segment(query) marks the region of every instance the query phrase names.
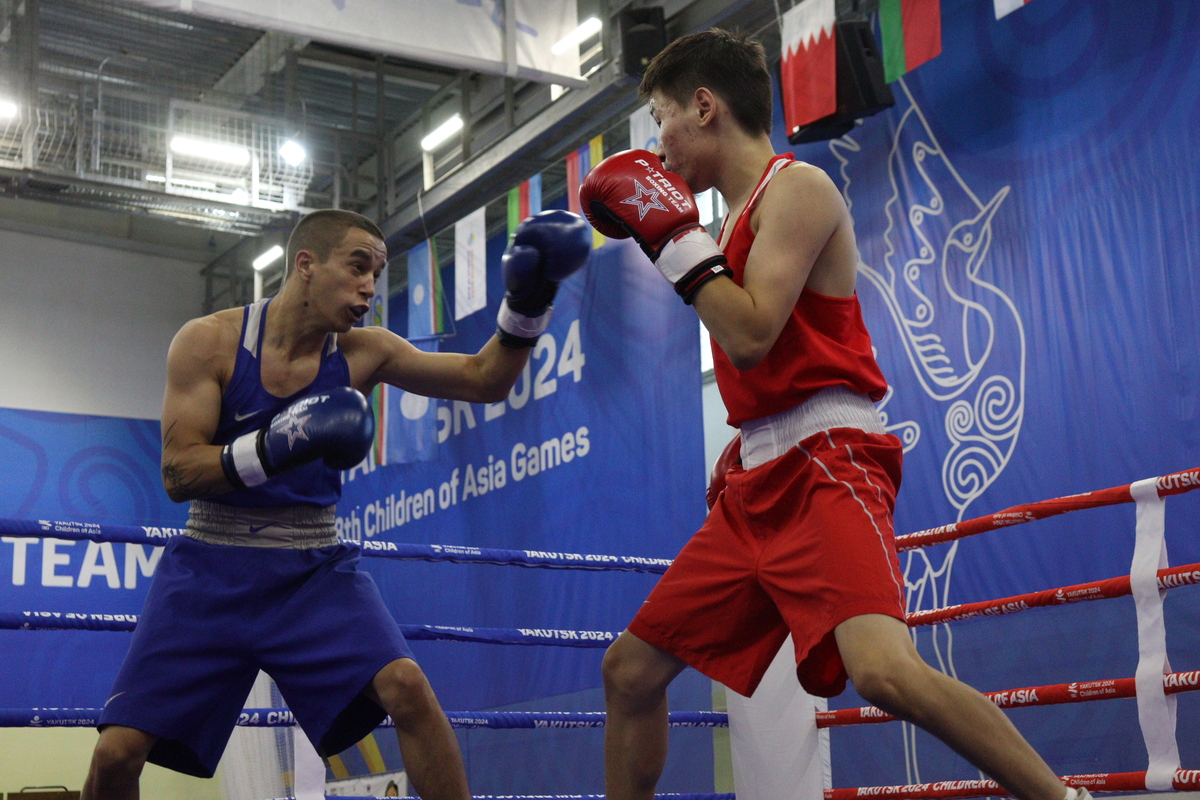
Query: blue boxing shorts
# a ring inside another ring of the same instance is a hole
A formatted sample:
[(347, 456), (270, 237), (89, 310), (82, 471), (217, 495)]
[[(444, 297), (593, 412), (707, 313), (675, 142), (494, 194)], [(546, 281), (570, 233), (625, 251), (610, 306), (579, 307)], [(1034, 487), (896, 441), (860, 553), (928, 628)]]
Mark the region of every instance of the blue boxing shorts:
[(341, 752), (366, 736), (385, 718), (386, 712), (362, 693), (381, 668), (397, 659), (413, 656), (370, 575), (359, 570), (360, 549), (345, 543), (305, 550), (207, 544), (182, 535), (167, 543), (126, 656), (98, 726), (121, 725), (160, 737), (149, 754), (149, 762), (197, 777), (212, 777), (259, 670), (271, 675), (296, 719), (323, 757)]

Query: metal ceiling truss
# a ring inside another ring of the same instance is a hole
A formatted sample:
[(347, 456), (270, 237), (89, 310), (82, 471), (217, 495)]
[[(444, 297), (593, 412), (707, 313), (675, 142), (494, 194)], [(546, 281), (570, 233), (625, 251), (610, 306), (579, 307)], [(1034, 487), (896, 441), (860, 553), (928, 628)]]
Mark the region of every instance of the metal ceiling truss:
[[(357, 210), (381, 222), (394, 256), (433, 234), (446, 239), (440, 252), (452, 258), (452, 223), (486, 204), (489, 232), (503, 229), (507, 189), (541, 172), (547, 201), (566, 190), (562, 157), (597, 134), (606, 133), (606, 151), (628, 146), (623, 120), (636, 106), (636, 80), (623, 74), (616, 15), (627, 6), (664, 5), (670, 38), (719, 24), (766, 30), (775, 20), (774, 0), (666, 0), (660, 3), (620, 0), (578, 0), (580, 19), (595, 14), (606, 22), (602, 34), (581, 44), (587, 87), (561, 91), (527, 81), (444, 68), (247, 28), (117, 0), (0, 0), (0, 56), (21, 118), (0, 122), (0, 187), (6, 194), (179, 219), (183, 223), (245, 234), (253, 239), (223, 254), (205, 268), (207, 307), (244, 303), (253, 278), (248, 263), (304, 210), (329, 206)], [(180, 135), (242, 147), (250, 154), (245, 164), (222, 163), (171, 151), (171, 136)], [(456, 112), (465, 123), (456, 139), (429, 156), (422, 151), (420, 139)], [(309, 157), (298, 169), (281, 161), (277, 149), (288, 137), (304, 144)]]

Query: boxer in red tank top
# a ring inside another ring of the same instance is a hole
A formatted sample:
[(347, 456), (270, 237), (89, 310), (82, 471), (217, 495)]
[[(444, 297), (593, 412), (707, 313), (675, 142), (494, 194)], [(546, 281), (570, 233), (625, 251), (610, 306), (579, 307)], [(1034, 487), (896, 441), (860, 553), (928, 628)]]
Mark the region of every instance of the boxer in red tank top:
[[(714, 29), (676, 40), (650, 63), (640, 89), (660, 127), (661, 160), (644, 150), (615, 154), (592, 170), (580, 191), (583, 210), (602, 234), (635, 238), (712, 334), (716, 378), (732, 424), (741, 429), (741, 464), (731, 469), (704, 525), (683, 549), (630, 625), (606, 653), (603, 668), (607, 702), (606, 779), (609, 800), (650, 799), (664, 765), (667, 746), (667, 686), (687, 664), (743, 694), (751, 694), (789, 633), (794, 637), (799, 682), (812, 694), (834, 696), (850, 681), (867, 701), (936, 735), (1022, 800), (1077, 800), (1078, 791), (1066, 788), (998, 708), (973, 689), (927, 666), (916, 651), (905, 623), (904, 584), (896, 556), (891, 519), (901, 466), (901, 443), (885, 431), (873, 405), (886, 391), (855, 292), (858, 255), (851, 216), (837, 188), (822, 170), (774, 153), (771, 143), (772, 89), (761, 44)], [(719, 190), (731, 208), (717, 243), (700, 227), (691, 191)]]

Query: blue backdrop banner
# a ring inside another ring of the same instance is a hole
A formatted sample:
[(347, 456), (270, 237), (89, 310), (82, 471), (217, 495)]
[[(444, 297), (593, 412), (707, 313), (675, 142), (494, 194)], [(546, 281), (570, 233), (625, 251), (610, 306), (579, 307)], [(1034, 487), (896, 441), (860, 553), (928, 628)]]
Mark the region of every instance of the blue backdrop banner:
[[(861, 253), (859, 296), (891, 391), (880, 407), (908, 450), (896, 518), (898, 533), (930, 528), (1027, 502), (1119, 485), (1200, 465), (1200, 364), (1193, 344), (1200, 326), (1200, 60), (1200, 6), (1167, 0), (1133, 3), (1039, 0), (998, 21), (983, 1), (942, 4), (944, 53), (892, 85), (897, 105), (831, 142), (803, 146), (795, 155), (826, 169), (850, 204)], [(1129, 505), (1076, 513), (903, 555), (911, 611), (987, 599), (1128, 574), (1133, 553), (1134, 509)], [(927, 662), (985, 691), (1134, 676), (1139, 647), (1132, 599), (1124, 598), (920, 629), (916, 641)], [(1147, 760), (1134, 699), (1012, 710), (1008, 714), (1059, 774), (1145, 770)], [(894, 723), (831, 731), (834, 786), (869, 786), (979, 777), (968, 764), (923, 732)], [(1176, 671), (1200, 667), (1200, 587), (1169, 591), (1165, 608), (1169, 654)], [(1172, 565), (1200, 562), (1200, 496), (1185, 495), (1168, 499), (1166, 540)], [(1193, 693), (1178, 696), (1178, 740), (1184, 767), (1200, 766), (1200, 698)], [(832, 705), (861, 705), (849, 691)], [(791, 150), (777, 125), (776, 149)]]

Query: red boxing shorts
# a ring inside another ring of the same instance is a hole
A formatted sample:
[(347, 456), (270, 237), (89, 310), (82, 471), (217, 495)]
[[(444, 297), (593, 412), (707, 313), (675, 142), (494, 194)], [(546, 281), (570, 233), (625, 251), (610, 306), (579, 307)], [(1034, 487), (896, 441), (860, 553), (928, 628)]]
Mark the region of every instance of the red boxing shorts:
[(847, 677), (832, 631), (841, 623), (860, 614), (881, 614), (905, 620), (904, 582), (895, 550), (892, 514), (901, 476), (902, 446), (897, 437), (838, 427), (811, 436), (781, 456), (749, 471), (736, 467), (727, 474), (727, 484), (705, 522), (668, 569), (628, 628), (631, 634), (670, 653), (741, 694), (751, 696), (790, 631), (794, 638), (798, 679), (808, 693), (828, 698), (843, 692)]

